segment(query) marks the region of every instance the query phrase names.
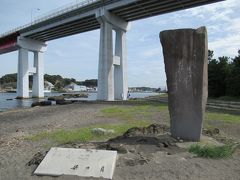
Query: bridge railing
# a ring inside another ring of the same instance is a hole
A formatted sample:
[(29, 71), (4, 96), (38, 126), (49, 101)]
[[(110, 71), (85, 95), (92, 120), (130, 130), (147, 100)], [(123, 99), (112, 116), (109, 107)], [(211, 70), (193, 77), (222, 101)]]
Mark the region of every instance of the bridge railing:
[(36, 18), (36, 20), (32, 22), (36, 23), (40, 23), (39, 22), (47, 20), (57, 16), (61, 15), (65, 13), (70, 12), (79, 8), (86, 6), (95, 2), (100, 1), (98, 0), (86, 0), (82, 1), (78, 2), (79, 1), (73, 2), (68, 4), (53, 10)]
[(83, 7), (94, 3), (101, 0), (80, 0), (82, 1), (77, 0), (76, 2), (73, 2), (63, 6), (55, 9), (42, 15), (37, 17), (36, 20), (34, 20), (31, 22), (22, 26), (20, 26), (4, 33), (0, 34), (0, 38), (11, 34), (15, 32), (19, 31), (23, 29), (39, 23), (50, 19), (66, 13)]

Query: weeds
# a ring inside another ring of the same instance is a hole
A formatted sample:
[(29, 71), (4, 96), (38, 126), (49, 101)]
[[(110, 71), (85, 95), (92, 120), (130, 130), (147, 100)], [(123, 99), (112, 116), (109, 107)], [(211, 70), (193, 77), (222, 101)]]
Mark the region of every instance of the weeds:
[(233, 145), (226, 145), (220, 146), (206, 145), (202, 146), (197, 144), (198, 145), (194, 145), (190, 146), (189, 151), (190, 152), (195, 154), (199, 157), (210, 158), (216, 159), (225, 158), (229, 157), (234, 153), (235, 149)]

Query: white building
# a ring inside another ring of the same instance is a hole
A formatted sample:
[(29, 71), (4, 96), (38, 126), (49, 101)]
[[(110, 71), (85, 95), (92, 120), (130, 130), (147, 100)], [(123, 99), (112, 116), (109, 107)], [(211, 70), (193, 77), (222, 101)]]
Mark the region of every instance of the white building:
[(87, 91), (87, 87), (85, 86), (81, 86), (74, 83), (72, 83), (64, 87), (67, 91)]
[(51, 92), (51, 91), (54, 87), (55, 86), (51, 83), (47, 81), (44, 81), (44, 92)]

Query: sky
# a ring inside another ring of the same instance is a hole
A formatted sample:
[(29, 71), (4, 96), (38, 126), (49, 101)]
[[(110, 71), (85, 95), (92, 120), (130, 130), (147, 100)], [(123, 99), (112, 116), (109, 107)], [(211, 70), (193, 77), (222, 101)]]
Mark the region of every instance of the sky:
[[(224, 56), (235, 57), (240, 46), (240, 12), (239, 14), (240, 5), (239, 0), (227, 0), (222, 2), (190, 9), (175, 12), (131, 22), (131, 28), (127, 33), (128, 59), (128, 77), (129, 87), (143, 86), (164, 88), (166, 85), (166, 78), (162, 53), (162, 49), (159, 38), (159, 33), (164, 30), (186, 28), (197, 28), (203, 26), (207, 27), (208, 33), (209, 49), (214, 50), (215, 57)], [(51, 41), (48, 42), (48, 48), (44, 55), (45, 65), (45, 73), (50, 74), (58, 74), (64, 77), (73, 78), (80, 81), (87, 79), (97, 79), (98, 70), (99, 46), (100, 33), (98, 29), (94, 31), (88, 32)], [(59, 7), (63, 7), (73, 1), (65, 0), (20, 0), (0, 0), (0, 34), (28, 23), (40, 16)], [(6, 74), (17, 72), (17, 68), (18, 52), (16, 51), (4, 55), (0, 55), (0, 77)], [(30, 53), (30, 67), (33, 63), (33, 55)]]

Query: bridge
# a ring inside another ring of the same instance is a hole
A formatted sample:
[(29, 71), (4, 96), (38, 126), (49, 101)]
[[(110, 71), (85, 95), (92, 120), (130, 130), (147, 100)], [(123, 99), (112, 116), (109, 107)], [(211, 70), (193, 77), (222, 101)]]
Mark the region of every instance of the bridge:
[[(127, 79), (127, 51), (126, 34), (130, 27), (130, 22), (154, 16), (195, 7), (217, 2), (223, 0), (86, 0), (79, 3), (76, 3), (43, 16), (28, 24), (17, 28), (0, 35), (0, 54), (7, 53), (18, 50), (18, 65), (17, 96), (20, 98), (29, 98), (29, 73), (33, 73), (33, 97), (44, 98), (44, 60), (43, 55), (47, 48), (47, 41), (49, 41), (64, 37), (98, 29), (100, 29), (100, 42), (99, 53), (98, 76), (98, 92), (97, 99), (104, 100), (127, 99), (128, 84)], [(34, 67), (30, 70), (28, 66), (28, 52), (34, 52)], [(115, 44), (113, 44), (113, 29), (116, 33), (116, 37)], [(113, 54), (113, 46), (115, 46), (115, 51)]]

